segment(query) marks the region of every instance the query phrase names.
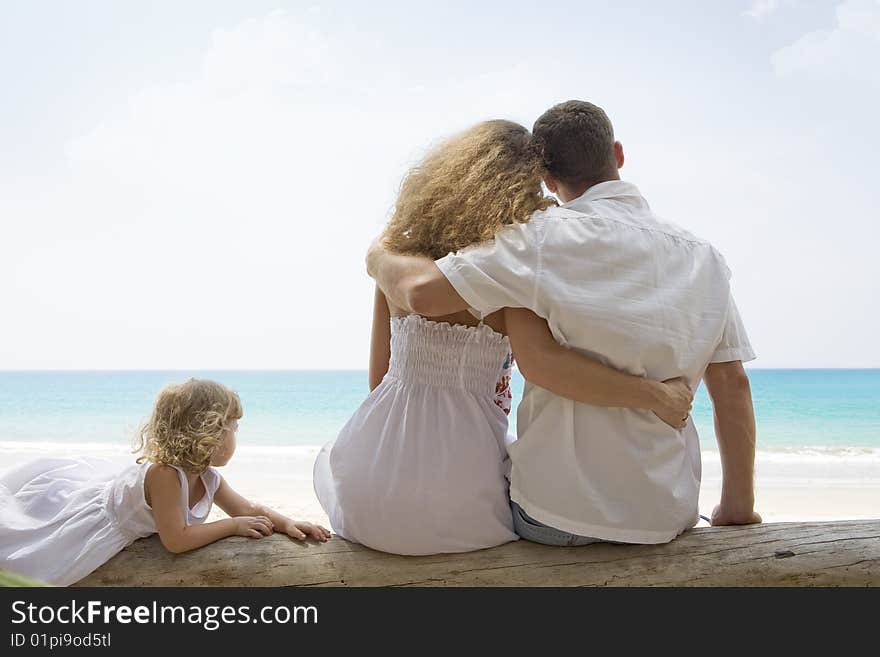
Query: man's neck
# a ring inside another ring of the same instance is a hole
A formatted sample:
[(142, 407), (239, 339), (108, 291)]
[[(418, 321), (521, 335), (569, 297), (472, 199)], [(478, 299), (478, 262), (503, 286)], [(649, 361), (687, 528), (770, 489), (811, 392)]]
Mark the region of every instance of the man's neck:
[(560, 184), (558, 189), (557, 194), (563, 203), (567, 203), (585, 194), (588, 190), (596, 185), (609, 181), (620, 180), (619, 172), (615, 171), (613, 175), (604, 178), (587, 184), (583, 186), (573, 187), (568, 187)]

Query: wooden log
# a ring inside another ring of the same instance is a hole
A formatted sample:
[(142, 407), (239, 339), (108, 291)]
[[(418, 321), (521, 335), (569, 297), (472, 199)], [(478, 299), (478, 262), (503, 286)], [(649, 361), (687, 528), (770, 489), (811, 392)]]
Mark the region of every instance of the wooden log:
[(801, 523), (779, 523), (737, 527), (697, 528), (664, 545), (626, 545), (596, 544), (579, 547), (550, 547), (522, 541), (470, 553), (409, 557), (385, 554), (334, 537), (326, 544), (300, 543), (280, 534), (257, 540), (233, 536), (191, 553), (176, 555), (166, 552), (156, 536), (139, 540), (80, 582), (76, 586), (875, 586), (880, 584), (880, 519)]

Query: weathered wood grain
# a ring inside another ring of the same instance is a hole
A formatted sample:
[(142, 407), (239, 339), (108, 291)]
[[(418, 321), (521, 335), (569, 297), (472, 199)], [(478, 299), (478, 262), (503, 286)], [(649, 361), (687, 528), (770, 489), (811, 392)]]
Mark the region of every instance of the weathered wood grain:
[(875, 586), (880, 584), (880, 519), (805, 523), (780, 523), (749, 526), (692, 529), (669, 544), (644, 546), (600, 544), (569, 548), (549, 547), (521, 541), (486, 550), (462, 554), (408, 557), (380, 553), (333, 536), (327, 544), (304, 544), (277, 534), (260, 540), (231, 537), (191, 553), (175, 555), (164, 550), (156, 536), (137, 541), (76, 586)]

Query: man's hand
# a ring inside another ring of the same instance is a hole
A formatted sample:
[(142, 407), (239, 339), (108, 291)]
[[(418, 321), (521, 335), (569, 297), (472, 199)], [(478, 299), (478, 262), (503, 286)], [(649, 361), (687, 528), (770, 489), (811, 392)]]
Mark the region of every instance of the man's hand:
[(652, 407), (651, 411), (667, 424), (677, 429), (682, 429), (686, 426), (689, 415), (692, 408), (693, 392), (682, 377), (664, 380), (658, 387), (659, 394), (656, 406)]
[(711, 518), (711, 526), (740, 525), (757, 524), (762, 522), (762, 517), (752, 509), (744, 510), (727, 509), (719, 504), (713, 510)]

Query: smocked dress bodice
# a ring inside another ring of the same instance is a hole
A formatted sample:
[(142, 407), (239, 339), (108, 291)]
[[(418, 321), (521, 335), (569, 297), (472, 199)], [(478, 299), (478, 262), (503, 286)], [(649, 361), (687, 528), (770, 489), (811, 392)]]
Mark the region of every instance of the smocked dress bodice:
[(508, 338), (498, 333), (485, 324), (474, 327), (432, 321), (417, 315), (402, 316), (391, 319), (391, 356), (388, 375), (406, 383), (428, 385), (466, 391), (479, 395), (495, 395), (502, 368), (509, 358), (510, 346)]

